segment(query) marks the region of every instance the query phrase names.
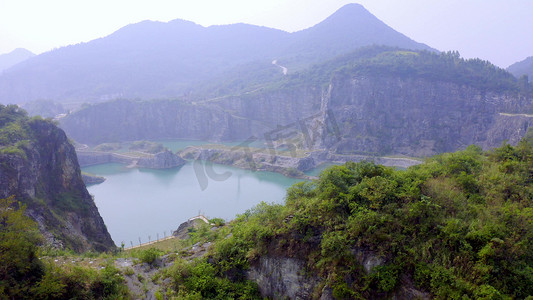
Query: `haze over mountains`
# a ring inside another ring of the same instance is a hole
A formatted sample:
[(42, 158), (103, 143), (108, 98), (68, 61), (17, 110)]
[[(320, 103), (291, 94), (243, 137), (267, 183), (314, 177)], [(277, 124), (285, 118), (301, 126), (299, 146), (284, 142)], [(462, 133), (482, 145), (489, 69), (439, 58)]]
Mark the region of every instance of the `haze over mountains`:
[(36, 55), (30, 51), (26, 49), (21, 48), (17, 48), (11, 52), (4, 54), (0, 55), (0, 74), (5, 70), (25, 60), (34, 56)]
[(432, 49), (426, 45), (418, 43), (397, 32), (376, 18), (360, 5), (352, 4), (345, 6), (324, 21), (308, 29), (293, 33), (253, 25), (239, 24), (204, 27), (187, 21), (177, 20), (166, 23), (147, 21), (127, 26), (106, 37), (86, 43), (66, 47), (42, 54), (32, 60), (21, 63), (0, 76), (0, 103), (21, 103), (45, 98), (60, 102), (93, 101), (123, 97), (127, 98), (138, 97), (142, 98), (175, 97), (197, 91), (198, 86), (229, 75), (237, 78), (254, 70), (269, 70), (265, 77), (282, 76), (271, 63), (275, 58), (291, 72), (354, 50), (362, 46), (375, 44), (393, 46), (411, 49)]
[[(0, 105), (0, 294), (0, 299), (251, 299), (274, 298), (301, 299), (526, 299), (533, 294), (533, 86), (523, 74), (531, 74), (531, 58), (510, 67), (507, 71), (481, 59), (463, 59), (457, 51), (440, 52), (412, 40), (384, 24), (359, 5), (347, 5), (316, 26), (294, 33), (244, 24), (204, 27), (181, 19), (166, 23), (147, 21), (125, 27), (102, 39), (58, 49), (23, 61), (0, 73), (0, 102), (18, 104)], [(86, 251), (107, 251), (103, 256)]]
[(532, 81), (533, 77), (533, 56), (531, 56), (521, 61), (515, 63), (508, 67), (507, 70), (511, 73), (517, 77), (520, 77), (524, 75), (527, 75), (530, 82)]

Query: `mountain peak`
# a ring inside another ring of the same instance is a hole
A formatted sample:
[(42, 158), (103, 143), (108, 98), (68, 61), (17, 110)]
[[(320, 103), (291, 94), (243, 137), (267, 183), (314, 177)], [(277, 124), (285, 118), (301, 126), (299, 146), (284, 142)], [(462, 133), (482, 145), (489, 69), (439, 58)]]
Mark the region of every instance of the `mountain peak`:
[(332, 16), (333, 16), (336, 14), (348, 13), (350, 14), (369, 13), (368, 10), (367, 11), (365, 7), (360, 4), (356, 3), (351, 3), (347, 4), (338, 9)]
[(28, 50), (24, 48), (17, 48), (8, 54), (17, 54), (29, 56), (34, 56), (35, 54)]
[(427, 45), (421, 44), (414, 41), (390, 27), (376, 17), (361, 5), (353, 3), (342, 7), (323, 21), (310, 28), (294, 33), (299, 40), (298, 51), (305, 51), (305, 49), (314, 49), (331, 57), (342, 54), (345, 49), (355, 49), (359, 47), (371, 45), (383, 45), (403, 48), (408, 49), (419, 49), (432, 50)]
[[(308, 29), (292, 33), (270, 28), (246, 24), (215, 25), (206, 27), (192, 22), (178, 19), (168, 22), (146, 21), (126, 26), (103, 38), (73, 46), (59, 49), (31, 60), (0, 76), (0, 101), (21, 102), (44, 98), (53, 98), (63, 102), (69, 99), (106, 99), (120, 95), (124, 97), (177, 97), (203, 82), (209, 82), (239, 68), (249, 68), (250, 64), (258, 65), (276, 59), (286, 61), (285, 67), (295, 71), (355, 50), (361, 46), (382, 45), (407, 49), (431, 49), (425, 45), (417, 43), (386, 25), (359, 4), (349, 4), (342, 7), (322, 22)], [(96, 74), (108, 74), (104, 78)]]
[(327, 27), (334, 26), (340, 29), (347, 27), (362, 26), (366, 27), (371, 26), (384, 26), (388, 27), (365, 8), (359, 4), (354, 3), (345, 5), (339, 9), (319, 24), (318, 24), (313, 27)]
[(23, 48), (17, 48), (12, 51), (8, 53), (0, 55), (0, 72), (9, 68), (21, 62), (34, 56), (35, 56), (35, 54), (28, 50)]

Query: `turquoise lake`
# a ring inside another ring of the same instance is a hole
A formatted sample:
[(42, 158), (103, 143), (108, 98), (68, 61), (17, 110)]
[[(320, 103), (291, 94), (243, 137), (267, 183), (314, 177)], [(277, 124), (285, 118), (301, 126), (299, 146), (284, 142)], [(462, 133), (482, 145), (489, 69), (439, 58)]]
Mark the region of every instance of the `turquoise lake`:
[(301, 180), (286, 177), (280, 174), (268, 172), (254, 172), (226, 166), (200, 162), (195, 166), (190, 162), (181, 167), (167, 170), (129, 169), (120, 164), (105, 164), (81, 168), (83, 171), (106, 177), (105, 183), (88, 186), (89, 193), (94, 196), (95, 202), (112, 238), (119, 247), (123, 241), (126, 247), (139, 244), (139, 237), (142, 243), (162, 237), (167, 236), (183, 222), (200, 213), (210, 218), (218, 217), (229, 220), (251, 208), (263, 201), (269, 203), (283, 203), (286, 191), (292, 184)]

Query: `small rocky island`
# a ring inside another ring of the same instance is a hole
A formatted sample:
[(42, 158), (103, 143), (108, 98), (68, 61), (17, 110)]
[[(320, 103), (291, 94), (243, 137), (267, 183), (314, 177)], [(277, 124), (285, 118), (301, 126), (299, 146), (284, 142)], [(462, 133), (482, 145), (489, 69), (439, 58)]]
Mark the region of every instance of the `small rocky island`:
[(83, 182), (86, 184), (84, 185), (98, 184), (103, 183), (106, 179), (106, 178), (101, 176), (97, 176), (97, 175), (84, 172), (81, 173), (81, 174)]

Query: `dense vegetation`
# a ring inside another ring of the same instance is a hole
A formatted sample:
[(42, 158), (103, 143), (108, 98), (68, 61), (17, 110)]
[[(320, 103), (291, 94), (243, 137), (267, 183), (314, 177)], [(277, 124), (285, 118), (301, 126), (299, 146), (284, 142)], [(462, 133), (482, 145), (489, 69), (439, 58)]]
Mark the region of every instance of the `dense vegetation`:
[[(406, 286), (435, 298), (485, 298), (496, 299), (525, 298), (533, 293), (533, 137), (532, 132), (517, 146), (506, 145), (486, 153), (474, 145), (461, 152), (443, 154), (430, 159), (424, 164), (404, 170), (397, 170), (368, 162), (354, 163), (331, 167), (322, 172), (317, 181), (297, 183), (288, 190), (285, 205), (263, 203), (239, 216), (236, 220), (214, 231), (207, 225), (190, 231), (189, 245), (207, 242), (213, 243), (207, 256), (189, 260), (173, 254), (174, 264), (153, 276), (166, 284), (156, 295), (192, 299), (259, 298), (257, 285), (247, 279), (246, 271), (263, 257), (293, 257), (305, 261), (306, 274), (322, 281), (315, 292), (317, 296), (324, 286), (330, 287), (335, 298), (365, 298), (390, 297)], [(34, 224), (23, 215), (23, 207), (15, 210), (12, 202), (3, 200), (1, 233), (2, 296), (37, 295), (41, 298), (62, 298), (77, 295), (84, 298), (127, 297), (122, 273), (110, 264), (100, 271), (81, 268), (62, 268), (36, 260), (38, 253), (35, 244), (38, 239)], [(151, 249), (132, 254), (144, 263), (155, 265), (162, 252)], [(370, 270), (364, 269), (361, 253), (381, 261)]]
[(313, 66), (306, 71), (292, 75), (284, 83), (285, 88), (298, 84), (312, 83), (317, 84), (328, 84), (332, 75), (337, 73), (342, 74), (374, 76), (392, 76), (406, 78), (421, 78), (432, 81), (441, 81), (470, 86), (484, 91), (532, 93), (533, 89), (526, 78), (517, 79), (509, 72), (481, 59), (462, 59), (457, 51), (439, 53), (427, 51), (416, 51), (384, 46), (368, 46), (338, 57), (325, 63)]
[(482, 90), (499, 92), (510, 91), (531, 92), (531, 87), (526, 80), (522, 81), (517, 80), (512, 74), (494, 65), (488, 61), (477, 59), (462, 59), (457, 51), (440, 53), (436, 53), (425, 51), (418, 52), (408, 51), (391, 51), (382, 53), (371, 59), (367, 60), (346, 69), (350, 73), (354, 72), (357, 74), (384, 76), (382, 75), (394, 76), (423, 78), (427, 80), (436, 80), (455, 83), (461, 85), (467, 85)]
[[(167, 275), (177, 281), (173, 288), (182, 292), (199, 293), (202, 297), (215, 298), (213, 291), (221, 291), (220, 282), (246, 284), (245, 271), (261, 257), (267, 255), (271, 256), (305, 258), (308, 274), (316, 274), (325, 284), (333, 289), (333, 295), (338, 298), (366, 298), (391, 296), (406, 285), (438, 298), (525, 298), (533, 293), (533, 142), (524, 141), (515, 147), (506, 145), (489, 152), (483, 152), (474, 145), (463, 151), (436, 156), (422, 165), (401, 171), (365, 162), (332, 167), (324, 171), (317, 182), (302, 182), (288, 189), (286, 205), (272, 205), (262, 204), (240, 216), (231, 224), (232, 234), (216, 242), (209, 257), (187, 265), (177, 265), (175, 270)], [(370, 253), (384, 263), (366, 272), (356, 254), (361, 252)], [(210, 276), (203, 278), (204, 286), (187, 284), (189, 276), (201, 274)]]
[(60, 268), (53, 263), (41, 260), (39, 254), (42, 250), (37, 246), (42, 238), (34, 221), (25, 215), (25, 207), (11, 199), (0, 199), (0, 299), (121, 299), (127, 297), (128, 293), (123, 278), (118, 269), (110, 263), (100, 270), (78, 266), (67, 268)]

